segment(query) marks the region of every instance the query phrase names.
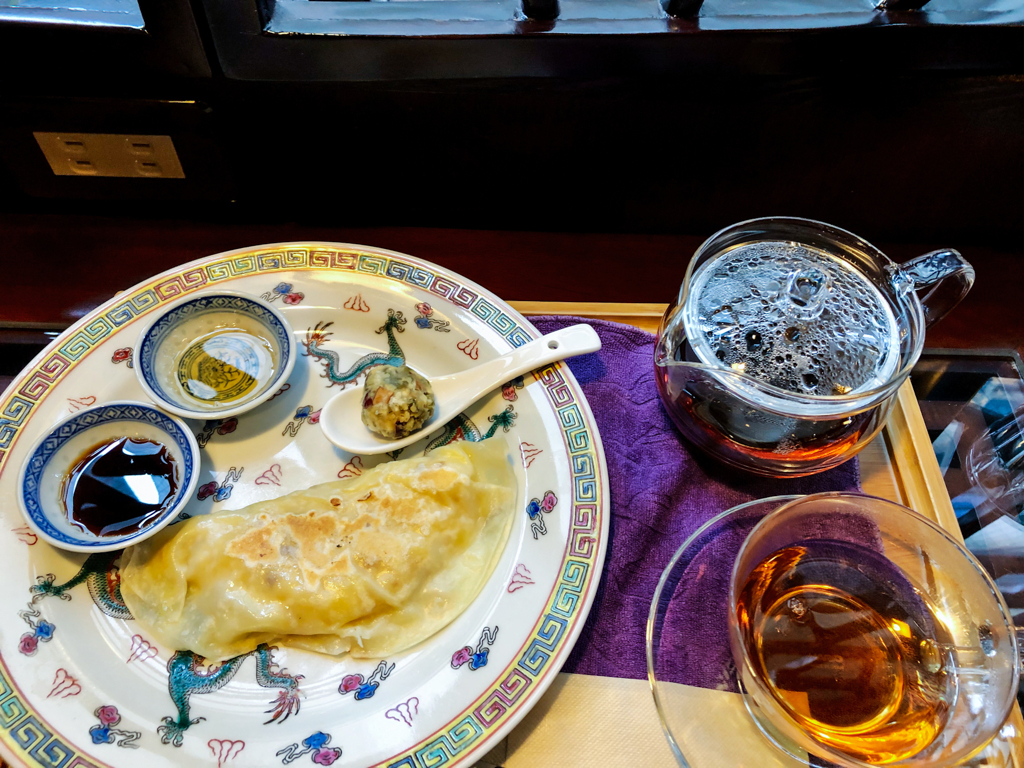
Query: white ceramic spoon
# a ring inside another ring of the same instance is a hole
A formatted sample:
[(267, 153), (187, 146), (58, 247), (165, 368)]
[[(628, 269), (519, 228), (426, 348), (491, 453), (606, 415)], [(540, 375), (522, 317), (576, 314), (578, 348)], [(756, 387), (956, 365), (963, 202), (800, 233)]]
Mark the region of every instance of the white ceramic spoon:
[(365, 388), (359, 386), (344, 390), (329, 400), (321, 411), (320, 425), (327, 438), (335, 445), (353, 454), (373, 455), (394, 451), (412, 444), (447, 422), (502, 384), (520, 375), (562, 359), (599, 350), (602, 342), (593, 328), (582, 323), (541, 337), (497, 358), (462, 372), (430, 379), (435, 398), (435, 412), (422, 429), (402, 439), (389, 440), (370, 432), (362, 422), (360, 414)]

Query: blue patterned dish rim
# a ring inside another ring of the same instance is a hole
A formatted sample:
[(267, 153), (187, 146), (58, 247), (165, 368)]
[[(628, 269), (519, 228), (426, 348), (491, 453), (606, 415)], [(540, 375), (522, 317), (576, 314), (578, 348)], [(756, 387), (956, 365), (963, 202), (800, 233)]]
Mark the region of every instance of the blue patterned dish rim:
[[(168, 524), (189, 499), (198, 480), (198, 445), (192, 433), (177, 419), (150, 405), (127, 401), (106, 404), (84, 410), (59, 423), (34, 446), (24, 464), (18, 483), (20, 504), (27, 521), (38, 533), (55, 546), (81, 552), (104, 552), (122, 548), (150, 537)], [(59, 450), (74, 438), (98, 426), (118, 422), (134, 422), (155, 427), (169, 438), (180, 454), (182, 469), (182, 476), (173, 502), (160, 518), (138, 531), (120, 536), (97, 537), (85, 532), (70, 534), (54, 525), (51, 518), (55, 515), (64, 516), (64, 511), (51, 509), (40, 496), (44, 473)]]
[[(514, 452), (518, 443), (521, 502), (535, 495), (565, 508), (542, 525), (547, 506), (532, 514), (529, 504), (512, 530), (529, 546), (510, 548), (473, 606), (441, 633), (400, 657), (393, 678), (376, 699), (366, 697), (357, 705), (345, 685), (368, 674), (374, 690), (393, 667), (371, 671), (357, 660), (329, 661), (297, 649), (257, 649), (257, 692), (235, 687), (232, 702), (247, 702), (244, 711), (217, 706), (218, 718), (188, 718), (206, 703), (192, 683), (209, 681), (201, 667), (187, 681), (169, 673), (188, 653), (153, 646), (107, 586), (118, 584), (116, 559), (61, 557), (51, 548), (36, 547), (32, 531), (14, 527), (0, 543), (9, 573), (35, 576), (29, 608), (21, 608), (20, 591), (10, 591), (7, 605), (30, 629), (0, 653), (0, 710), (16, 714), (0, 720), (0, 755), (13, 765), (126, 765), (110, 746), (138, 746), (149, 757), (227, 768), (242, 749), (244, 764), (281, 765), (302, 754), (325, 766), (345, 753), (344, 764), (396, 768), (471, 767), (517, 725), (555, 679), (585, 623), (597, 591), (609, 537), (609, 489), (606, 462), (594, 418), (578, 383), (564, 363), (558, 362), (492, 396), (500, 409), (485, 432), (468, 419), (452, 422), (440, 438), (480, 440), (529, 425), (531, 433), (505, 439)], [(46, 408), (77, 407), (94, 385), (129, 401), (138, 390), (137, 373), (107, 375), (111, 365), (131, 369), (141, 335), (134, 329), (184, 299), (236, 285), (268, 302), (281, 301), (292, 324), (306, 326), (304, 338), (294, 337), (299, 374), (271, 394), (271, 405), (241, 419), (209, 419), (191, 425), (203, 450), (203, 473), (213, 475), (189, 504), (215, 504), (232, 494), (250, 503), (297, 484), (280, 479), (280, 470), (303, 473), (296, 480), (354, 476), (362, 471), (361, 458), (321, 451), (322, 436), (302, 424), (314, 424), (324, 391), (343, 382), (325, 378), (339, 361), (323, 344), (335, 331), (341, 339), (355, 338), (349, 323), (362, 327), (359, 348), (379, 356), (387, 328), (410, 314), (411, 347), (434, 354), (441, 349), (454, 370), (482, 355), (503, 353), (541, 335), (517, 310), (486, 289), (445, 268), (405, 254), (364, 245), (301, 240), (237, 249), (180, 265), (124, 291), (65, 331), (14, 380), (0, 400), (0, 489), (17, 481), (3, 474), (21, 439), (51, 427), (36, 427)], [(131, 696), (131, 707), (153, 710), (142, 715), (117, 712), (130, 686), (151, 678), (163, 682), (179, 711), (176, 728), (206, 728), (203, 739), (190, 730), (181, 749), (159, 736), (167, 733), (163, 697)], [(268, 686), (281, 689), (268, 722), (261, 689)], [(304, 712), (321, 712), (316, 722), (292, 709), (302, 690)], [(340, 696), (359, 709), (355, 720), (336, 706)], [(68, 599), (67, 590), (88, 583), (86, 600)], [(100, 632), (61, 633), (65, 626), (92, 627), (98, 620)], [(56, 683), (48, 682), (56, 649), (62, 663)], [(241, 464), (277, 459), (263, 474)], [(228, 681), (246, 655), (217, 673)], [(80, 740), (89, 712), (102, 719)], [(302, 676), (284, 671), (285, 662), (302, 667)], [(475, 661), (490, 650), (489, 665)], [(500, 618), (503, 635), (494, 644)]]
[[(237, 415), (257, 406), (272, 395), (277, 383), (287, 379), (294, 367), (295, 352), (291, 327), (280, 313), (261, 299), (237, 291), (221, 290), (184, 299), (173, 305), (143, 329), (139, 338), (136, 370), (139, 381), (148, 395), (169, 411), (183, 417), (209, 419)], [(262, 386), (240, 400), (220, 408), (202, 409), (192, 408), (164, 388), (155, 374), (155, 361), (167, 336), (185, 320), (215, 312), (236, 312), (255, 318), (268, 332), (275, 357), (275, 374)]]

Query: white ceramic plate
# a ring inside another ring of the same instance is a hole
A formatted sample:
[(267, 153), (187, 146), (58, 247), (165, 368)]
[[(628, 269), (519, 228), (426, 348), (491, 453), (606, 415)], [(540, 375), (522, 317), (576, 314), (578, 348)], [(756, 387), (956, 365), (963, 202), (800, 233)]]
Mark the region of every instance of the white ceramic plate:
[(540, 335), (527, 321), (498, 298), (454, 273), (411, 257), (366, 247), (323, 243), (289, 243), (229, 252), (184, 265), (119, 294), (60, 336), (16, 379), (0, 400), (0, 561), (5, 584), (0, 599), (0, 754), (17, 766), (238, 766), (307, 765), (428, 767), (473, 764), (520, 720), (553, 680), (581, 630), (597, 588), (608, 536), (608, 482), (598, 433), (581, 390), (564, 364), (555, 364), (476, 404), (461, 421), (429, 435), (401, 455), (414, 456), (450, 438), (503, 440), (517, 460), (518, 500), (512, 535), (491, 580), (468, 610), (440, 633), (407, 652), (368, 662), (334, 658), (284, 647), (261, 650), (218, 666), (155, 644), (118, 603), (117, 571), (109, 556), (64, 553), (37, 539), (21, 517), (14, 497), (18, 470), (35, 437), (72, 411), (109, 400), (144, 399), (129, 362), (138, 332), (153, 312), (182, 295), (218, 285), (262, 296), (283, 310), (296, 333), (302, 353), (286, 386), (265, 405), (231, 420), (190, 423), (203, 449), (199, 490), (184, 511), (191, 516), (231, 509), (369, 468), (390, 457), (353, 457), (329, 445), (316, 423), (320, 408), (342, 385), (340, 373), (372, 354), (397, 354), (393, 344), (427, 376), (462, 371)]

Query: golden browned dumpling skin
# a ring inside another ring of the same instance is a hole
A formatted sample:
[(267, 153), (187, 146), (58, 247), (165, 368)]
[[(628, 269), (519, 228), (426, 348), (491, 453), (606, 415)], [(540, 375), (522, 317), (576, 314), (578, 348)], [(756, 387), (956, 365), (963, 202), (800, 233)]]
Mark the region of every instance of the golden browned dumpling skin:
[(510, 532), (517, 484), (504, 441), (492, 439), (478, 443), (460, 442), (436, 450), (427, 456), (380, 465), (355, 478), (327, 483), (238, 510), (195, 517), (128, 549), (122, 557), (121, 592), (133, 616), (167, 646), (220, 660), (253, 650), (260, 642), (279, 643), (327, 653), (379, 658), (414, 645), (448, 624), (472, 602), (494, 569)]

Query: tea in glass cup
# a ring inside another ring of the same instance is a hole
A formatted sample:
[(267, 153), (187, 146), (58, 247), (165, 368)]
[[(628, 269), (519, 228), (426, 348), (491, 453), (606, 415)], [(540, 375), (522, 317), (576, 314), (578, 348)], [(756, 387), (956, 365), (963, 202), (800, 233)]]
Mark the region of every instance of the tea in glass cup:
[[(685, 437), (707, 452), (732, 465), (770, 476), (806, 475), (836, 466), (855, 455), (883, 426), (899, 389), (923, 349), (924, 328), (948, 312), (973, 284), (974, 271), (955, 250), (937, 251), (898, 266), (867, 242), (846, 231), (818, 222), (782, 217), (747, 221), (722, 230), (703, 244), (690, 263), (677, 301), (669, 307), (662, 321), (655, 353), (656, 382), (667, 411)], [(915, 292), (928, 288), (923, 301)]]
[(758, 726), (778, 747), (795, 755), (802, 750), (843, 766), (891, 765), (933, 767), (955, 765), (980, 752), (1003, 724), (1013, 703), (1018, 683), (1017, 637), (1006, 606), (991, 579), (969, 553), (934, 523), (896, 503), (857, 494), (818, 494), (786, 504), (764, 518), (749, 534), (738, 554), (730, 585), (730, 641), (747, 706)]

